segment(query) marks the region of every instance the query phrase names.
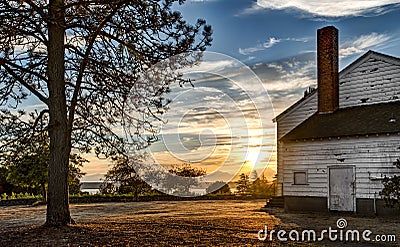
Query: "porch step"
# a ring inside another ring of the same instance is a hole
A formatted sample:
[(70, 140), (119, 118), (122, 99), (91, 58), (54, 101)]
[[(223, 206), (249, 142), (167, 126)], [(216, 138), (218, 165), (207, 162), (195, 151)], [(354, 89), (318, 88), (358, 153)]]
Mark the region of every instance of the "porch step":
[(261, 208), (261, 211), (266, 211), (267, 208), (283, 208), (284, 206), (284, 197), (282, 196), (279, 196), (275, 197), (270, 198), (272, 199), (267, 200), (267, 202), (265, 206)]

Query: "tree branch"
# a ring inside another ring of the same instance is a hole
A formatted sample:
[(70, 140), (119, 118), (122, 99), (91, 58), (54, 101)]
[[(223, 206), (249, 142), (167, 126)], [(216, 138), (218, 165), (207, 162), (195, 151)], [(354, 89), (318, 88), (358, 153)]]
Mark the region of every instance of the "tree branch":
[(44, 12), (42, 8), (41, 8), (37, 5), (31, 0), (25, 0), (25, 2), (29, 4), (33, 10), (37, 12), (37, 13), (45, 20), (49, 19), (46, 17), (48, 17), (46, 13)]
[(36, 119), (33, 126), (32, 127), (33, 131), (34, 131), (32, 135), (32, 137), (35, 132), (35, 130), (40, 120), (43, 118), (44, 114), (49, 113), (49, 110), (47, 109), (43, 110), (42, 110)]
[(109, 15), (105, 17), (101, 23), (99, 25), (97, 29), (91, 37), (87, 48), (81, 64), (79, 70), (77, 79), (75, 84), (75, 88), (71, 102), (69, 117), (68, 122), (68, 127), (71, 133), (72, 130), (75, 111), (75, 109), (77, 105), (78, 98), (81, 88), (83, 77), (84, 72), (89, 62), (89, 57), (93, 47), (95, 41), (101, 30), (106, 24), (115, 14), (121, 6), (126, 2), (128, 1), (120, 1), (114, 9)]
[(5, 64), (7, 64), (18, 69), (19, 70), (23, 71), (22, 72), (30, 74), (35, 76), (38, 77), (38, 78), (46, 83), (47, 83), (48, 79), (45, 77), (39, 74), (34, 71), (27, 69), (21, 66), (16, 64), (9, 61), (5, 61)]
[(49, 110), (47, 109), (43, 110), (39, 113), (39, 114), (37, 118), (36, 118), (34, 123), (32, 127), (31, 126), (32, 132), (32, 133), (30, 137), (24, 140), (25, 143), (26, 141), (26, 143), (33, 139), (34, 136), (36, 132), (36, 128), (40, 120), (43, 118), (44, 114), (49, 113)]
[(5, 64), (1, 64), (9, 74), (27, 89), (33, 94), (40, 100), (47, 105), (49, 104), (48, 99), (39, 92), (32, 87), (32, 86), (25, 82), (26, 81), (22, 78), (11, 69), (10, 67)]

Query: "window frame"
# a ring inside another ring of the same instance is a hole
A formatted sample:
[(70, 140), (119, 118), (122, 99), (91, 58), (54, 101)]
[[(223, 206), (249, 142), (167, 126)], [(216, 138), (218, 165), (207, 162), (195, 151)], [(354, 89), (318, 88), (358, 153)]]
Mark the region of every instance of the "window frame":
[[(308, 180), (308, 174), (307, 170), (294, 170), (293, 173), (293, 184), (291, 185), (309, 185)], [(296, 180), (296, 174), (304, 174), (304, 183), (297, 183)]]

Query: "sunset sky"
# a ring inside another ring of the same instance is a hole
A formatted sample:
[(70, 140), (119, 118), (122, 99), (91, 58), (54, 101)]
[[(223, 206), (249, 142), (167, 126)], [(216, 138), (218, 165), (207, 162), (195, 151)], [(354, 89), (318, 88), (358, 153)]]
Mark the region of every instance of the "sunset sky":
[[(214, 172), (215, 178), (229, 179), (242, 169), (248, 173), (254, 166), (259, 171), (266, 168), (266, 175), (270, 177), (275, 174), (274, 136), (275, 130), (271, 119), (302, 97), (304, 91), (310, 86), (316, 86), (316, 30), (327, 25), (334, 25), (339, 29), (340, 43), (340, 68), (343, 68), (369, 50), (373, 50), (400, 58), (400, 28), (398, 24), (400, 17), (400, 1), (348, 0), (337, 1), (291, 0), (192, 0), (181, 6), (175, 6), (191, 24), (198, 18), (204, 18), (213, 28), (213, 45), (198, 68), (194, 68), (198, 73), (188, 72), (188, 76), (195, 77), (194, 87), (176, 88), (168, 97), (172, 99), (171, 110), (165, 117), (168, 123), (161, 128), (161, 141), (153, 145), (150, 151), (158, 163), (166, 164), (179, 164), (188, 162), (206, 169), (208, 173)], [(82, 169), (87, 173), (85, 180), (96, 180), (109, 169), (109, 161), (88, 157), (92, 161)]]

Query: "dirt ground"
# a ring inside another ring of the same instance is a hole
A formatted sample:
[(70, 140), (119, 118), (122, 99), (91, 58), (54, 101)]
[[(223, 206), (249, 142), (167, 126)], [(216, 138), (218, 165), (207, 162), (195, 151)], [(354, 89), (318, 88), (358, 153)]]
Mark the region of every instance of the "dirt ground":
[(365, 243), (336, 241), (332, 242), (327, 239), (321, 242), (299, 242), (293, 241), (283, 242), (274, 237), (273, 241), (260, 241), (257, 236), (258, 232), (266, 226), (277, 231), (282, 229), (286, 231), (308, 229), (318, 231), (331, 227), (337, 229), (337, 220), (344, 217), (348, 223), (347, 229), (354, 229), (361, 230), (368, 229), (373, 232), (373, 236), (377, 234), (394, 234), (400, 238), (400, 218), (386, 218), (362, 217), (351, 215), (321, 214), (286, 214), (279, 210), (272, 210), (271, 214), (258, 211), (266, 202), (262, 200), (255, 201), (192, 201), (170, 202), (142, 202), (87, 204), (79, 204), (71, 205), (71, 214), (77, 224), (66, 227), (58, 228), (48, 228), (43, 226), (45, 219), (45, 206), (17, 206), (0, 208), (0, 246), (383, 246), (400, 246), (399, 242), (385, 243), (378, 242)]

